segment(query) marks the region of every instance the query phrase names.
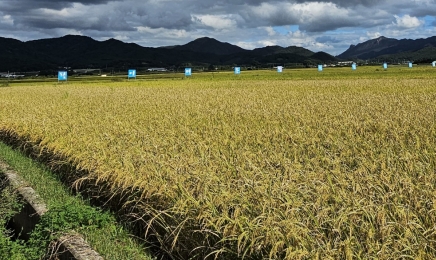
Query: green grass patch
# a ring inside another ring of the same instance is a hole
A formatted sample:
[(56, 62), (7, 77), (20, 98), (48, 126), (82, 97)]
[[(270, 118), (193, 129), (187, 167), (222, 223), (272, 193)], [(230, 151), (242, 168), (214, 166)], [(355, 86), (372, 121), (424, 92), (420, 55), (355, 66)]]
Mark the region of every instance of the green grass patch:
[(22, 205), (16, 193), (12, 188), (8, 187), (6, 181), (0, 177), (0, 259), (15, 259), (17, 260), (26, 259), (25, 255), (25, 251), (31, 250), (30, 248), (26, 248), (25, 244), (21, 241), (13, 241), (11, 232), (6, 229), (6, 225), (9, 219), (19, 211)]
[(356, 71), (352, 71), (351, 67), (326, 67), (322, 72), (318, 72), (317, 68), (284, 68), (283, 73), (277, 73), (277, 69), (247, 70), (243, 68), (240, 75), (235, 75), (233, 71), (222, 70), (218, 71), (194, 71), (191, 77), (185, 77), (183, 72), (149, 73), (138, 74), (137, 79), (127, 79), (127, 70), (125, 75), (116, 75), (104, 77), (96, 75), (73, 75), (68, 77), (68, 81), (59, 82), (56, 77), (19, 78), (10, 80), (6, 79), (0, 79), (0, 86), (26, 86), (33, 85), (37, 86), (50, 84), (48, 85), (62, 86), (81, 83), (94, 83), (101, 84), (125, 82), (130, 82), (130, 84), (140, 84), (145, 81), (172, 81), (191, 80), (195, 81), (202, 80), (211, 80), (215, 81), (226, 80), (278, 80), (337, 79), (345, 79), (349, 78), (368, 79), (399, 78), (397, 79), (414, 78), (432, 78), (436, 72), (436, 69), (429, 65), (419, 65), (409, 69), (407, 65), (390, 65), (386, 70), (377, 65), (378, 66), (359, 66)]
[[(24, 156), (19, 152), (12, 149), (3, 143), (0, 143), (0, 157), (19, 173), (22, 178), (30, 184), (46, 203), (49, 210), (42, 218), (28, 242), (11, 242), (8, 237), (3, 236), (0, 241), (0, 259), (39, 259), (45, 252), (50, 242), (66, 232), (75, 231), (83, 235), (89, 244), (106, 259), (153, 259), (144, 246), (128, 234), (122, 225), (117, 224), (115, 217), (109, 213), (90, 206), (87, 201), (83, 199), (78, 195), (72, 195), (69, 190), (65, 188), (56, 175), (51, 172), (44, 166)], [(2, 193), (2, 202), (0, 208), (1, 219), (8, 219), (15, 211), (11, 209), (3, 210), (6, 206), (12, 207), (14, 202), (11, 193)]]

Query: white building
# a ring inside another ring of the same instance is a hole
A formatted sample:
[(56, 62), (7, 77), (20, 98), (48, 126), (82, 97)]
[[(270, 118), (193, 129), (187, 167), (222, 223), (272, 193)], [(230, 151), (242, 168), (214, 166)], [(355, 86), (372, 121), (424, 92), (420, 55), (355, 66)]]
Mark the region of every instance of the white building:
[(152, 72), (164, 72), (168, 70), (164, 68), (150, 68), (148, 69), (147, 70), (147, 71)]

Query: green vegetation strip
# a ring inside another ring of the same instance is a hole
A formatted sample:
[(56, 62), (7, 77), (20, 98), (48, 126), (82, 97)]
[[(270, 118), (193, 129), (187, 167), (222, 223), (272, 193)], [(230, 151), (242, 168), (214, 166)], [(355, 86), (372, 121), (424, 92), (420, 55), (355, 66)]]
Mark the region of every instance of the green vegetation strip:
[[(21, 229), (21, 233), (27, 235), (32, 232), (43, 216), (47, 211), (47, 207), (33, 188), (28, 186), (26, 182), (22, 180), (18, 173), (0, 159), (0, 173), (2, 173), (6, 176), (8, 184), (13, 190), (18, 192), (22, 199), (25, 205), (18, 214), (13, 215), (14, 230)], [(48, 249), (46, 255), (51, 258), (62, 255), (62, 258), (67, 257), (78, 260), (103, 260), (103, 258), (94, 250), (89, 246), (80, 234), (66, 230), (66, 234), (54, 241), (48, 241), (52, 236), (53, 231), (46, 232), (42, 233), (36, 240), (34, 235), (31, 236), (33, 244), (43, 245), (50, 242), (51, 245)], [(48, 226), (39, 225), (36, 229), (37, 233), (41, 232), (41, 227), (45, 228)], [(42, 252), (44, 248), (43, 246), (39, 246), (35, 247), (40, 249), (38, 252)], [(44, 254), (42, 253), (36, 253), (35, 256)], [(60, 225), (57, 229), (62, 228)], [(33, 242), (38, 241), (38, 243)]]
[(9, 219), (13, 216), (20, 210), (21, 204), (18, 196), (16, 192), (9, 186), (7, 186), (6, 180), (2, 178), (0, 174), (0, 259), (13, 259), (17, 260), (26, 259), (25, 254), (26, 250), (32, 250), (24, 245), (24, 244), (19, 241), (12, 241), (10, 231), (6, 229), (6, 224)]
[[(146, 250), (127, 234), (123, 227), (117, 224), (114, 217), (108, 213), (91, 207), (79, 196), (73, 196), (52, 173), (43, 166), (26, 157), (2, 143), (0, 143), (0, 157), (19, 173), (38, 193), (47, 204), (49, 210), (41, 219), (40, 223), (32, 233), (29, 242), (18, 244), (11, 242), (3, 237), (0, 241), (0, 246), (5, 247), (9, 247), (8, 251), (0, 249), (0, 258), (7, 257), (11, 257), (19, 259), (39, 259), (41, 252), (45, 252), (45, 248), (49, 248), (49, 242), (62, 236), (67, 231), (76, 231), (84, 236), (87, 242), (106, 259), (152, 259), (152, 257), (146, 253)], [(6, 195), (2, 193), (2, 205), (11, 195)], [(4, 205), (11, 205), (12, 202)], [(12, 215), (10, 213), (6, 217)], [(11, 210), (4, 212), (11, 212)]]
[(274, 80), (294, 80), (317, 79), (344, 79), (348, 78), (357, 79), (385, 79), (389, 78), (400, 79), (424, 79), (433, 78), (436, 70), (429, 65), (420, 65), (411, 69), (404, 65), (390, 65), (388, 69), (384, 70), (380, 64), (376, 66), (359, 66), (356, 71), (352, 71), (350, 67), (332, 67), (324, 68), (323, 72), (318, 72), (317, 68), (298, 68), (296, 69), (284, 68), (283, 73), (277, 73), (276, 69), (262, 70), (242, 70), (240, 75), (234, 75), (233, 70), (229, 71), (202, 72), (194, 71), (191, 77), (185, 77), (183, 72), (152, 73), (138, 74), (137, 79), (127, 79), (127, 75), (117, 75), (104, 77), (98, 76), (72, 76), (68, 77), (68, 81), (59, 82), (56, 76), (50, 77), (26, 78), (12, 79), (0, 78), (0, 87), (21, 86), (32, 86), (50, 85), (59, 86), (72, 85), (80, 83), (103, 83), (107, 84), (127, 82), (133, 85), (139, 85), (147, 81), (163, 81), (176, 82), (184, 80), (204, 80), (208, 81), (233, 80), (261, 80), (265, 79)]

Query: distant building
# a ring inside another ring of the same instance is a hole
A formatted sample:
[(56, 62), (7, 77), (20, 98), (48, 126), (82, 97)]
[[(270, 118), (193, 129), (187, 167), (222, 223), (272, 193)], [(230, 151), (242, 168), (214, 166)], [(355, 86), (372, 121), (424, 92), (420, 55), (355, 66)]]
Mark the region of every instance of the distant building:
[(100, 71), (100, 69), (91, 69), (87, 68), (89, 69), (73, 69), (73, 72), (79, 74), (84, 74), (91, 73), (95, 71)]
[(336, 64), (339, 66), (346, 66), (351, 65), (355, 62), (353, 61), (340, 61)]
[(149, 72), (165, 72), (168, 70), (164, 68), (150, 68), (146, 70)]
[(13, 73), (0, 73), (0, 77), (11, 78), (21, 78), (26, 76), (22, 74), (17, 75), (19, 74)]

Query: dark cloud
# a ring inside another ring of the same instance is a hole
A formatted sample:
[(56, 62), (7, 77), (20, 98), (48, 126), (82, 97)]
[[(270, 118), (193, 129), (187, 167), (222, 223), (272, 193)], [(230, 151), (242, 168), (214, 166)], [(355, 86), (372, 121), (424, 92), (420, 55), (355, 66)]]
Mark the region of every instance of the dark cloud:
[[(297, 44), (303, 46), (309, 42), (313, 46), (321, 48), (338, 48), (379, 35), (402, 38), (413, 38), (429, 36), (436, 33), (436, 29), (428, 27), (433, 22), (427, 20), (426, 30), (422, 30), (425, 23), (421, 22), (425, 16), (436, 16), (436, 1), (385, 0), (232, 0), (173, 0), (145, 0), (141, 1), (129, 0), (77, 0), (73, 1), (61, 0), (0, 0), (0, 35), (14, 35), (19, 39), (27, 39), (31, 37), (59, 35), (70, 33), (77, 33), (99, 38), (112, 37), (156, 46), (163, 45), (181, 44), (197, 37), (208, 36), (246, 46), (262, 47), (258, 45), (272, 44), (289, 45)], [(290, 26), (300, 28), (290, 36), (285, 33), (274, 34), (270, 27), (289, 27)], [(330, 33), (338, 30), (347, 32), (333, 35)], [(404, 28), (410, 29), (406, 34)], [(348, 31), (356, 35), (350, 36)]]
[(328, 1), (310, 0), (296, 0), (295, 2), (299, 3), (318, 2), (329, 2), (341, 7), (348, 7), (346, 8), (359, 6), (370, 7), (377, 6), (387, 2), (389, 0), (334, 0)]
[(120, 17), (99, 17), (96, 19), (79, 18), (67, 19), (52, 18), (42, 19), (38, 17), (31, 17), (33, 18), (26, 19), (22, 22), (18, 21), (16, 23), (24, 25), (30, 27), (34, 27), (48, 29), (52, 29), (61, 28), (66, 29), (85, 30), (108, 31), (134, 31), (135, 29), (128, 25), (125, 20)]
[(41, 0), (2, 0), (0, 3), (1, 10), (9, 12), (17, 13), (25, 11), (32, 10), (40, 8), (47, 8), (57, 10), (59, 10), (73, 6), (74, 3), (79, 3), (85, 5), (95, 5), (106, 4), (109, 2), (118, 1), (120, 0), (83, 0), (71, 1)]
[(319, 33), (319, 32), (332, 31), (341, 28), (358, 26), (359, 22), (355, 20), (351, 19), (341, 20), (337, 20), (325, 19), (321, 18), (320, 20), (325, 21), (323, 22), (313, 22), (305, 24), (300, 24), (300, 29), (305, 31)]
[(436, 4), (436, 3), (430, 6), (420, 7), (412, 10), (408, 13), (412, 16), (422, 17), (427, 16), (436, 16), (436, 7), (435, 9)]
[(151, 5), (153, 4), (130, 7), (122, 7), (125, 8), (129, 8), (128, 12), (127, 12), (130, 16), (130, 20), (135, 24), (139, 26), (147, 26), (153, 28), (161, 28), (161, 27), (170, 29), (181, 28), (188, 28), (192, 23), (192, 18), (191, 14), (194, 9), (192, 5), (184, 6), (183, 3), (190, 3), (188, 2), (166, 2), (167, 4), (171, 3), (172, 7), (168, 8), (165, 4), (161, 4)]
[(340, 43), (341, 41), (342, 40), (329, 36), (323, 36), (315, 38), (316, 41), (320, 43)]

